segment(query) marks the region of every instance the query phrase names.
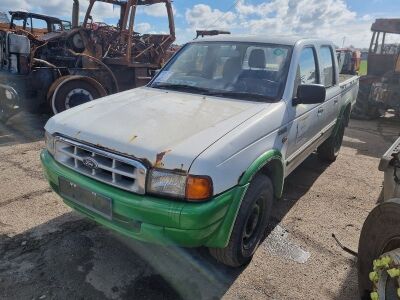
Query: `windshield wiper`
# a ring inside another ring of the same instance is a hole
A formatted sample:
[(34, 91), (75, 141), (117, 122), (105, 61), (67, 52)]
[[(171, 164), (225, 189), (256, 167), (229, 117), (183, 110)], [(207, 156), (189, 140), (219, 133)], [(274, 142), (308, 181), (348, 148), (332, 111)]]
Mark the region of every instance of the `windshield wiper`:
[(216, 92), (209, 92), (208, 95), (213, 96), (227, 97), (239, 99), (243, 99), (248, 100), (261, 102), (270, 101), (274, 101), (276, 100), (272, 97), (266, 95), (243, 92), (225, 91), (218, 91)]
[(269, 96), (258, 94), (244, 92), (224, 91), (219, 91), (211, 90), (204, 88), (189, 85), (181, 84), (157, 84), (152, 86), (154, 88), (173, 90), (179, 91), (196, 92), (203, 95), (232, 98), (248, 100), (253, 101), (263, 102), (267, 101), (271, 102), (276, 100)]
[(170, 90), (182, 91), (199, 92), (202, 94), (207, 94), (208, 96), (209, 91), (208, 89), (194, 86), (182, 84), (155, 84), (157, 85), (152, 85), (153, 88), (165, 89)]

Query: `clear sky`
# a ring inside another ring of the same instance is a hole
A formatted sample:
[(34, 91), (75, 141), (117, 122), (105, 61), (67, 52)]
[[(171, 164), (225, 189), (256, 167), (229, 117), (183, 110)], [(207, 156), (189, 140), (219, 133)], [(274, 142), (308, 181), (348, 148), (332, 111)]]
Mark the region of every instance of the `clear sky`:
[[(345, 39), (345, 45), (353, 45), (359, 47), (365, 47), (369, 44), (370, 34), (370, 26), (375, 18), (400, 17), (400, 0), (260, 0), (203, 0), (199, 1), (191, 0), (174, 0), (174, 4), (178, 43), (183, 43), (193, 38), (197, 29), (227, 29), (235, 33), (245, 34), (288, 35), (317, 36), (331, 39), (337, 44), (341, 46)], [(0, 11), (5, 11), (19, 9), (57, 16), (64, 19), (71, 19), (72, 0), (0, 0)], [(165, 11), (162, 6), (156, 5), (140, 10), (137, 21), (137, 31), (158, 32), (164, 32), (168, 30)], [(93, 19), (116, 23), (117, 10), (111, 6), (104, 4), (98, 6)], [(87, 6), (88, 0), (81, 0), (81, 17)]]

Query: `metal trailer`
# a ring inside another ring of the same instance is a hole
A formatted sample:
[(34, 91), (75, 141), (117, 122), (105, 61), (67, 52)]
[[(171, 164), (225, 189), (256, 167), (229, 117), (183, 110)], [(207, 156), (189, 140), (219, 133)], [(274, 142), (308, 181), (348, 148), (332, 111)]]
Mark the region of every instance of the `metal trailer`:
[(384, 173), (383, 202), (373, 209), (366, 219), (361, 232), (358, 251), (358, 274), (360, 295), (362, 299), (385, 300), (400, 299), (400, 137), (385, 154), (382, 158), (379, 167)]
[[(147, 84), (155, 71), (161, 67), (167, 56), (169, 48), (175, 39), (175, 30), (173, 12), (171, 0), (90, 0), (88, 8), (82, 25), (78, 27), (78, 1), (74, 0), (72, 29), (61, 32), (54, 32), (37, 37), (20, 30), (6, 31), (0, 31), (0, 57), (5, 62), (0, 68), (0, 112), (7, 116), (23, 108), (35, 112), (50, 109), (54, 114), (83, 103), (108, 95)], [(168, 20), (169, 33), (163, 34), (141, 34), (135, 31), (135, 20), (137, 7), (164, 3)], [(118, 26), (111, 26), (104, 23), (94, 23), (92, 17), (93, 7), (98, 2), (109, 4), (110, 8), (119, 9), (120, 14)]]
[(360, 78), (360, 91), (358, 96), (357, 103), (352, 113), (352, 117), (362, 119), (369, 119), (376, 118), (382, 115), (389, 109), (393, 109), (396, 114), (400, 116), (400, 19), (377, 19), (373, 24), (371, 28), (373, 34), (371, 40), (368, 56), (368, 68), (367, 75)]

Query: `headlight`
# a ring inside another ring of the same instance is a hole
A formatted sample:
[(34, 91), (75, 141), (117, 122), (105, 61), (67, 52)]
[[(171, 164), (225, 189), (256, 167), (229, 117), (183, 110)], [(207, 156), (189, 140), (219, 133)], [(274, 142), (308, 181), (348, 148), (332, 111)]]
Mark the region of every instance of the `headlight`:
[(186, 180), (188, 176), (168, 171), (153, 169), (150, 173), (150, 178), (148, 186), (148, 192), (150, 193), (183, 199), (185, 196)]
[(148, 193), (180, 199), (186, 199), (190, 201), (201, 201), (209, 199), (212, 195), (213, 191), (213, 187), (211, 178), (207, 176), (198, 176), (182, 174), (167, 170), (153, 169), (150, 173), (147, 189)]
[(49, 152), (50, 154), (54, 155), (55, 149), (55, 137), (46, 131), (45, 134), (45, 142), (46, 148)]

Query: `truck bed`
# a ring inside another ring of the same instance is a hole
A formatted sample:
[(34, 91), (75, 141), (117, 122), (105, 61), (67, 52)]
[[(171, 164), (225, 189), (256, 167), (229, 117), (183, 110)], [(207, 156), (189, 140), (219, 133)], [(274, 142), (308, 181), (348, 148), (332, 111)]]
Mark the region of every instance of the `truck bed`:
[(341, 96), (345, 103), (350, 100), (352, 107), (355, 104), (357, 97), (359, 85), (359, 76), (357, 75), (339, 74), (339, 85), (341, 89)]
[(343, 74), (339, 74), (339, 84), (342, 85), (343, 83), (347, 83), (347, 81), (350, 81), (355, 80), (359, 78), (359, 76), (355, 75)]

